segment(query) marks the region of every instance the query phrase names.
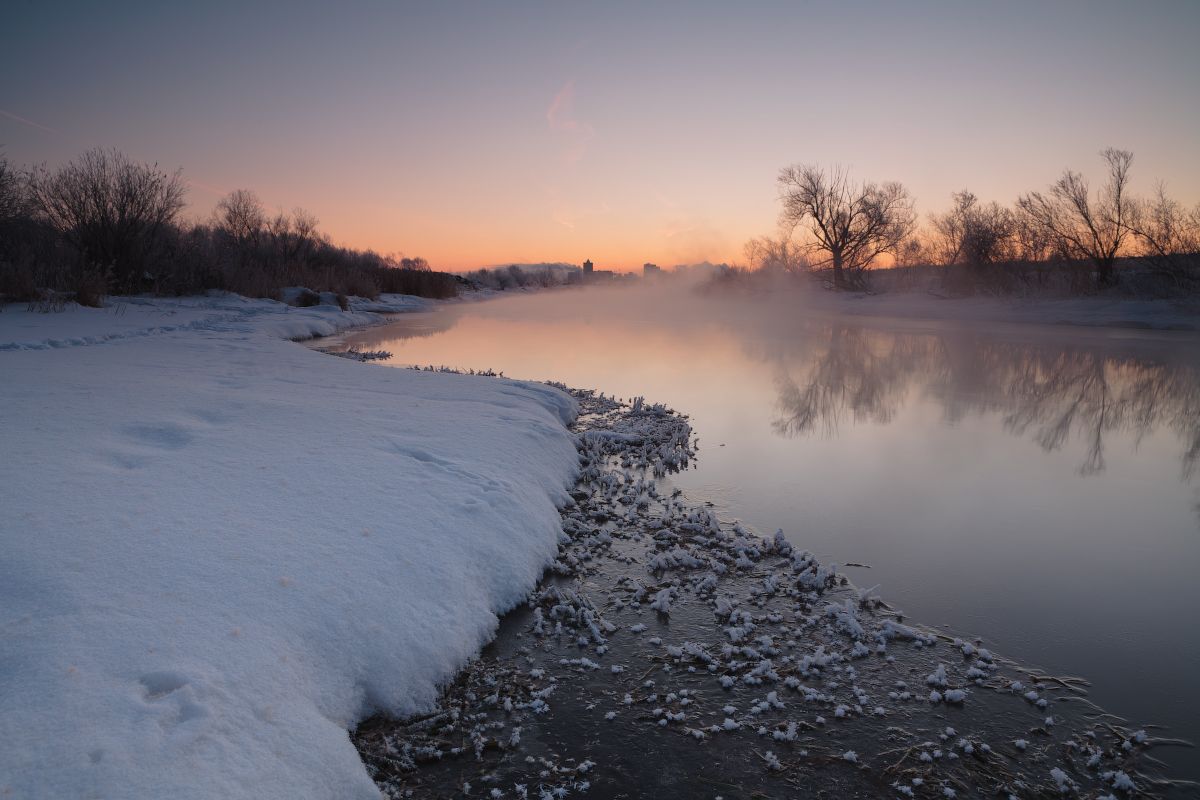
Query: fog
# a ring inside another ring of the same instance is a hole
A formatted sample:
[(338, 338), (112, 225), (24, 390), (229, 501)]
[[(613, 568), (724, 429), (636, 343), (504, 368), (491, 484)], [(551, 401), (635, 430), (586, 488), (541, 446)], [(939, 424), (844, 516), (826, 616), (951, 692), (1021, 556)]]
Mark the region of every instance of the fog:
[[(667, 404), (690, 416), (701, 442), (694, 468), (671, 479), (691, 496), (769, 536), (776, 528), (824, 561), (868, 563), (873, 569), (850, 576), (883, 586), (884, 596), (920, 621), (982, 638), (997, 650), (1062, 674), (1082, 674), (1095, 682), (1093, 699), (1114, 711), (1172, 725), (1175, 732), (1200, 738), (1200, 727), (1184, 710), (1200, 701), (1190, 677), (1200, 666), (1200, 636), (1171, 622), (1178, 608), (1200, 604), (1200, 588), (1191, 578), (1200, 557), (1200, 368), (1196, 333), (1018, 323), (1012, 319), (1052, 320), (1044, 305), (912, 297), (901, 300), (779, 290), (764, 297), (668, 282), (503, 294), (493, 301), (454, 302), (346, 337), (337, 345), (390, 351), (392, 364), (499, 370), (511, 378), (546, 380)], [(1127, 678), (1135, 672), (1148, 678), (1133, 692)], [(1146, 652), (1175, 653), (1176, 657), (1147, 662)]]
[[(1161, 428), (1171, 431), (1182, 473), (1190, 477), (1200, 454), (1200, 372), (1194, 356), (1200, 341), (1196, 334), (991, 321), (971, 314), (997, 305), (935, 304), (921, 297), (888, 298), (886, 305), (786, 284), (767, 294), (717, 291), (702, 275), (689, 279), (504, 294), (498, 301), (453, 303), (434, 315), (419, 315), (387, 333), (365, 332), (356, 340), (387, 349), (411, 337), (436, 337), (468, 318), (474, 324), (519, 325), (524, 333), (505, 344), (479, 342), (466, 347), (479, 355), (452, 366), (506, 369), (505, 357), (521, 359), (506, 370), (513, 377), (570, 380), (572, 376), (552, 374), (559, 360), (572, 360), (586, 371), (606, 362), (616, 371), (637, 361), (636, 372), (687, 369), (703, 379), (720, 384), (719, 364), (734, 358), (766, 367), (775, 392), (769, 419), (775, 435), (786, 437), (835, 436), (845, 425), (890, 423), (915, 393), (939, 408), (945, 424), (956, 424), (972, 413), (998, 415), (1007, 434), (1034, 442), (1045, 451), (1068, 450), (1081, 475), (1105, 470), (1108, 439), (1116, 433), (1132, 434), (1137, 441)], [(654, 386), (618, 385), (588, 384), (603, 391), (651, 395)], [(679, 354), (671, 340), (709, 344)], [(1050, 319), (1034, 304), (1029, 317)], [(747, 414), (764, 415), (769, 409), (747, 408)], [(734, 353), (715, 353), (716, 343)], [(506, 346), (522, 351), (500, 355)]]

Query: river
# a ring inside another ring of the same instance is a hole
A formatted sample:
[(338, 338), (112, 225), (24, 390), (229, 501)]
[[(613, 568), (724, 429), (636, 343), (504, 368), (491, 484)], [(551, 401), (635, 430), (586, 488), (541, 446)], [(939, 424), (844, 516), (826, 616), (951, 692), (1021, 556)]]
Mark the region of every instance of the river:
[[(705, 298), (680, 293), (587, 290), (550, 292), (445, 306), (335, 339), (333, 346), (390, 351), (387, 366), (442, 365), (464, 369), (495, 369), (512, 378), (548, 380), (666, 404), (689, 415), (700, 440), (699, 460), (672, 480), (688, 494), (768, 535), (781, 528), (790, 541), (843, 570), (921, 623), (981, 639), (994, 650), (1057, 674), (1082, 676), (1092, 683), (1091, 697), (1105, 709), (1140, 722), (1165, 724), (1173, 735), (1200, 741), (1200, 628), (1191, 616), (1200, 603), (1200, 474), (1200, 339), (1193, 333), (1016, 324), (886, 319), (823, 313), (818, 305), (791, 306), (785, 299)], [(1175, 751), (1172, 760), (1193, 758), (1193, 751)]]

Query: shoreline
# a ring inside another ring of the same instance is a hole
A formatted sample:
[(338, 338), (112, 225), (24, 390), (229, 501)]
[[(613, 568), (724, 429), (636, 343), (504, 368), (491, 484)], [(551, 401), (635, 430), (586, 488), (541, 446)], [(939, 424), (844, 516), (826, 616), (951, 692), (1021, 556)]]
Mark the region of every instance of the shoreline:
[[(55, 787), (68, 795), (81, 787), (118, 786), (129, 796), (153, 796), (169, 790), (181, 796), (206, 796), (210, 776), (179, 784), (154, 764), (174, 764), (200, 743), (246, 754), (265, 742), (275, 753), (258, 761), (255, 773), (226, 776), (234, 783), (221, 784), (234, 795), (254, 789), (261, 796), (310, 791), (339, 775), (336, 794), (355, 791), (369, 797), (365, 786), (349, 774), (346, 747), (330, 746), (330, 733), (344, 733), (366, 709), (419, 707), (433, 699), (433, 689), (417, 700), (403, 697), (413, 680), (408, 672), (387, 666), (396, 653), (421, 650), (439, 663), (433, 671), (445, 678), (463, 663), (479, 656), (478, 646), (493, 632), (484, 616), (480, 617), (479, 641), (457, 644), (450, 655), (433, 647), (433, 642), (390, 644), (385, 640), (411, 631), (388, 630), (370, 619), (412, 619), (412, 609), (388, 603), (384, 591), (394, 591), (395, 568), (379, 560), (378, 551), (358, 552), (398, 523), (379, 498), (419, 496), (410, 488), (435, 476), (446, 484), (436, 516), (452, 508), (457, 525), (475, 526), (479, 496), (489, 494), (488, 485), (509, 487), (500, 493), (532, 493), (539, 507), (562, 490), (554, 488), (555, 475), (568, 470), (565, 451), (554, 457), (556, 465), (540, 465), (531, 481), (516, 481), (508, 464), (513, 451), (530, 449), (529, 437), (544, 445), (559, 441), (569, 413), (550, 391), (525, 381), (479, 382), (453, 375), (405, 377), (402, 370), (388, 370), (368, 378), (348, 365), (336, 367), (337, 359), (320, 361), (291, 344), (351, 331), (345, 324), (360, 321), (354, 328), (375, 327), (395, 319), (352, 307), (350, 313), (324, 307), (301, 309), (225, 296), (174, 300), (130, 299), (116, 308), (51, 315), (0, 315), (4, 338), (0, 338), (0, 357), (17, 367), (5, 410), (33, 423), (31, 431), (8, 430), (14, 452), (37, 453), (35, 469), (20, 473), (16, 462), (8, 463), (7, 480), (24, 504), (15, 509), (23, 522), (9, 521), (6, 533), (17, 546), (17, 565), (25, 565), (25, 583), (9, 581), (13, 631), (28, 640), (30, 653), (60, 635), (80, 635), (73, 628), (47, 633), (50, 625), (74, 625), (74, 615), (82, 621), (79, 630), (105, 630), (111, 621), (86, 606), (122, 607), (127, 620), (109, 632), (113, 641), (133, 635), (119, 650), (118, 661), (98, 662), (68, 647), (26, 684), (10, 679), (9, 709), (0, 716), (0, 729), (29, 748), (5, 770), (18, 777), (17, 789), (38, 785), (39, 763), (36, 748), (57, 740)], [(269, 681), (278, 665), (261, 660), (251, 673), (230, 682), (210, 665), (209, 653), (190, 652), (197, 643), (210, 652), (230, 652), (229, 662), (236, 662), (248, 647), (260, 647), (262, 638), (272, 639), (268, 649), (301, 667), (307, 680), (328, 680), (327, 662), (338, 677), (337, 686), (314, 694), (315, 719), (294, 696)], [(488, 614), (518, 607), (501, 625), (502, 632), (534, 611), (521, 606), (522, 585), (534, 585), (540, 571), (523, 562), (531, 553), (512, 553), (512, 547), (475, 555), (468, 571), (491, 591)], [(213, 553), (226, 552), (241, 560), (250, 542), (255, 542), (253, 575), (229, 573), (224, 579), (256, 581), (250, 605), (268, 601), (271, 614), (289, 614), (281, 630), (273, 630), (269, 614), (258, 615), (232, 598), (216, 598), (223, 608), (210, 620), (204, 606), (213, 577), (204, 572)], [(661, 528), (628, 539), (597, 534), (564, 545), (569, 556), (559, 577), (588, 576), (589, 563), (600, 563), (603, 554), (652, 545)], [(675, 619), (704, 631), (713, 627), (710, 608), (684, 609), (696, 588), (686, 575), (692, 568), (668, 567), (678, 571), (669, 587), (656, 577), (642, 579), (660, 592), (672, 589), (659, 605), (675, 604)], [(681, 724), (709, 687), (697, 687), (694, 701), (679, 693), (652, 723), (680, 733), (688, 746), (701, 739), (695, 732), (723, 741), (735, 735)], [(347, 518), (364, 523), (362, 541), (348, 546), (357, 559), (345, 565), (308, 563), (303, 555), (342, 553), (347, 544), (315, 525), (342, 526)], [(461, 411), (430, 419), (434, 434), (417, 442), (395, 426), (396, 412), (429, 416), (429, 410), (413, 412), (412, 407), (440, 408), (448, 404), (462, 406)], [(352, 463), (335, 463), (337, 474), (357, 476), (349, 491), (330, 492), (326, 480), (305, 484), (322, 464), (326, 477), (331, 463), (320, 443), (335, 440)], [(677, 658), (660, 643), (635, 655), (675, 674), (700, 665), (695, 653), (683, 649)], [(573, 501), (576, 509), (589, 502), (614, 510), (628, 484), (615, 477), (597, 479), (601, 488)], [(586, 663), (601, 664), (593, 641), (590, 650), (570, 643), (555, 655), (577, 663), (566, 665), (571, 676), (602, 672)], [(274, 762), (284, 746), (322, 755), (311, 767), (312, 776), (283, 771)], [(714, 530), (707, 521), (712, 539), (722, 530), (751, 549), (772, 558), (785, 558), (773, 543), (754, 544), (754, 536), (718, 520)], [(462, 426), (477, 426), (496, 453), (495, 465), (474, 463), (478, 448), (459, 441)], [(776, 584), (774, 593), (736, 583), (737, 589), (758, 609), (796, 599)], [(804, 737), (800, 726), (793, 732), (784, 718), (764, 735), (777, 758), (783, 742), (793, 747)], [(180, 632), (165, 622), (148, 622), (159, 610), (146, 600), (150, 598), (171, 607), (184, 597), (176, 619), (185, 619), (190, 627)], [(47, 696), (72, 706), (69, 714), (16, 703), (17, 694), (35, 686), (42, 706)], [(59, 451), (46, 449), (45, 431), (56, 429), (68, 420), (83, 425)], [(37, 604), (21, 613), (26, 598), (63, 596), (68, 604), (51, 620)], [(591, 446), (617, 448), (604, 457), (626, 452), (633, 440), (592, 431)], [(430, 598), (454, 584), (462, 568), (451, 565), (425, 589)], [(27, 542), (16, 535), (28, 525), (55, 536), (54, 542)], [(248, 490), (261, 480), (251, 466), (282, 482), (265, 495)], [(520, 526), (522, 512), (507, 515), (512, 541), (534, 535)], [(315, 648), (296, 649), (288, 636), (313, 643), (315, 620), (332, 627), (319, 633)], [(710, 557), (684, 534), (678, 547), (700, 561)], [(755, 768), (744, 773), (758, 780), (765, 756), (738, 750)], [(366, 648), (366, 663), (343, 673), (345, 656)], [(165, 735), (163, 742), (136, 753), (128, 748), (131, 741)], [(853, 612), (860, 622), (882, 608), (868, 596), (866, 605)], [(385, 550), (408, 570), (414, 562), (404, 548)], [(810, 626), (841, 625), (836, 615), (826, 620), (818, 604), (809, 609), (820, 618)], [(274, 495), (269, 514), (248, 516), (246, 509), (258, 510), (261, 498)], [(563, 605), (562, 596), (542, 596), (544, 615)], [(370, 574), (367, 586), (346, 586), (345, 574)], [(870, 715), (855, 712), (847, 694), (845, 719), (871, 722)], [(646, 613), (644, 596), (635, 606), (624, 598), (625, 611), (640, 616)], [(569, 768), (573, 780), (591, 780), (578, 767), (589, 760), (586, 756)], [(643, 453), (629, 463), (654, 471), (651, 454)], [(831, 749), (813, 764), (843, 766)], [(534, 550), (552, 560), (553, 541), (539, 541)], [(735, 714), (733, 730), (749, 735), (749, 722)], [(60, 561), (68, 566), (69, 581), (46, 566)], [(587, 609), (566, 604), (576, 627)], [(72, 503), (72, 492), (81, 486), (92, 487), (91, 494)], [(521, 577), (515, 583), (497, 574), (497, 565)], [(749, 624), (765, 628), (785, 623), (754, 619), (755, 610)], [(345, 571), (339, 580), (323, 573), (332, 565)], [(257, 551), (259, 538), (283, 549)], [(538, 518), (537, 531), (551, 537), (546, 519)], [(546, 641), (533, 649), (551, 653), (558, 644)], [(582, 715), (591, 701), (581, 694), (576, 708)], [(231, 464), (237, 479), (216, 487), (214, 475), (228, 482)], [(515, 630), (514, 640), (527, 647), (525, 630)], [(445, 555), (425, 548), (420, 557), (440, 559)], [(396, 464), (406, 464), (403, 481), (396, 482)], [(493, 430), (479, 414), (504, 422)], [(854, 742), (856, 758), (868, 759), (867, 751)], [(627, 587), (608, 594), (623, 597), (637, 592)], [(180, 515), (196, 527), (185, 531), (177, 522)], [(282, 590), (290, 598), (282, 606), (273, 597)], [(227, 741), (213, 734), (219, 725), (232, 738)], [(841, 584), (812, 588), (837, 591), (850, 589)], [(138, 480), (136, 497), (127, 490), (129, 479)], [(214, 530), (230, 537), (217, 542), (208, 537)], [(48, 335), (33, 339), (21, 338), (28, 330)], [(199, 565), (200, 573), (178, 574), (190, 565)], [(620, 638), (619, 632), (601, 630), (601, 638)], [(780, 711), (768, 701), (765, 720)], [(39, 394), (54, 401), (49, 407), (36, 403)], [(67, 524), (64, 512), (86, 523)], [(41, 502), (48, 489), (60, 499)], [(296, 538), (297, 532), (311, 538), (310, 547)], [(162, 501), (184, 497), (183, 507)], [(721, 627), (742, 627), (727, 617)], [(609, 613), (603, 604), (592, 604), (593, 611)], [(195, 462), (180, 462), (178, 454), (189, 454)], [(209, 769), (221, 769), (222, 760), (208, 762)], [(564, 773), (568, 767), (543, 754)], [(1058, 692), (1052, 682), (1038, 692)], [(711, 657), (717, 646), (715, 640), (705, 648)], [(616, 412), (610, 401), (605, 401), (605, 413)], [(107, 499), (116, 496), (125, 506), (115, 506)], [(148, 578), (157, 582), (145, 588), (139, 582)], [(329, 607), (329, 595), (344, 598)], [(1133, 742), (1130, 750), (1137, 751), (1146, 742)], [(363, 765), (356, 753), (353, 759), (360, 773)], [(681, 649), (690, 639), (668, 644)], [(47, 730), (32, 740), (28, 731)], [(346, 407), (357, 408), (357, 416), (345, 414)], [(420, 310), (440, 307), (423, 301)], [(635, 512), (642, 508), (634, 496), (631, 503)], [(625, 551), (625, 558), (638, 558), (636, 551)], [(494, 639), (485, 654), (500, 647)], [(621, 713), (614, 697), (610, 710)], [(821, 566), (812, 562), (805, 565), (820, 572)], [(248, 621), (229, 626), (242, 615)], [(739, 714), (751, 713), (739, 702)], [(234, 739), (248, 737), (247, 743), (235, 744)], [(678, 440), (668, 451), (679, 453)], [(124, 531), (134, 530), (138, 538), (130, 538)], [(382, 601), (383, 607), (362, 615)], [(40, 547), (51, 556), (35, 555)], [(834, 663), (844, 673), (847, 663)], [(851, 771), (853, 781), (865, 776)], [(288, 564), (276, 563), (283, 553)], [(718, 629), (717, 640), (729, 635)], [(664, 500), (661, 494), (646, 506)], [(130, 565), (143, 568), (127, 574)], [(293, 632), (275, 640), (280, 631)], [(441, 635), (431, 627), (425, 634)], [(104, 581), (88, 583), (102, 574)], [(245, 538), (249, 528), (256, 538)], [(693, 508), (702, 517), (706, 509)], [(234, 518), (241, 529), (228, 524)], [(723, 718), (711, 723), (723, 727)], [(430, 530), (445, 530), (431, 523)], [(240, 718), (251, 711), (255, 718)]]
[(1049, 676), (941, 632), (905, 623), (881, 599), (797, 549), (781, 535), (765, 540), (674, 492), (659, 493), (658, 482), (696, 456), (685, 419), (662, 407), (628, 406), (589, 392), (569, 390), (583, 410), (575, 426), (584, 470), (562, 514), (566, 533), (557, 558), (525, 605), (503, 617), (498, 635), (442, 692), (438, 710), (414, 719), (373, 718), (360, 725), (354, 740), (385, 796), (557, 798), (562, 791), (596, 797), (624, 796), (693, 797), (705, 792), (731, 796), (830, 791), (845, 797), (1066, 793), (1152, 796), (1169, 787), (1145, 769), (1147, 749), (1173, 743), (1106, 717), (1089, 722), (1084, 680)]
[(1115, 330), (1187, 333), (1200, 331), (1200, 300), (1194, 298), (1174, 299), (1145, 299), (1090, 296), (1057, 298), (989, 296), (975, 297), (945, 297), (931, 294), (897, 293), (858, 296), (844, 295), (836, 298), (841, 311), (851, 316), (906, 321), (933, 321), (1023, 325), (1044, 325), (1069, 328), (1099, 328)]

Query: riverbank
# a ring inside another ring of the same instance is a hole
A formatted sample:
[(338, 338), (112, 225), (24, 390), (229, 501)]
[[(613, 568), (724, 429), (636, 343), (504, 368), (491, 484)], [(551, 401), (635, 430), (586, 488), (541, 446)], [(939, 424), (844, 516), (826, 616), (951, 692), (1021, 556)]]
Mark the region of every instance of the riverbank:
[[(371, 749), (370, 740), (404, 748), (394, 724), (378, 718), (359, 727), (355, 742), (385, 788), (455, 793), (516, 787), (593, 788), (590, 797), (688, 785), (693, 793), (793, 792), (792, 780), (840, 794), (919, 791), (975, 785), (977, 765), (946, 745), (950, 726), (976, 751), (1012, 744), (989, 770), (1019, 762), (1033, 786), (1056, 789), (1052, 768), (1098, 795), (1117, 789), (1085, 764), (1048, 767), (1054, 758), (1099, 749), (1106, 772), (1124, 772), (1141, 790), (1154, 788), (1140, 755), (1157, 732), (1115, 722), (1118, 735), (1079, 716), (1075, 690), (995, 655), (997, 682), (967, 676), (975, 661), (933, 632), (898, 621), (934, 640), (888, 641), (885, 653), (856, 657), (854, 644), (873, 649), (891, 610), (859, 597), (813, 557), (796, 570), (795, 554), (675, 495), (667, 478), (627, 481), (640, 458), (607, 477), (586, 451), (585, 491), (573, 483), (577, 441), (563, 429), (576, 406), (557, 390), (504, 380), (364, 367), (286, 342), (384, 321), (358, 304), (304, 308), (224, 297), (116, 302), (108, 309), (40, 315), (9, 307), (0, 315), (3, 421), (5, 506), (0, 606), (13, 658), (0, 671), (0, 733), (15, 744), (0, 756), (0, 786), (15, 796), (376, 796), (345, 730), (381, 709), (402, 717), (434, 707), (436, 687), (492, 638), (498, 612), (517, 606), (481, 659), (452, 684), (461, 717), (487, 713), (512, 737), (512, 720), (499, 690), (523, 704), (519, 749), (505, 750), (472, 720), (447, 734), (448, 747), (504, 755), (504, 764), (442, 756), (421, 784), (384, 783), (394, 751)], [(584, 393), (582, 429), (608, 430), (627, 411)], [(556, 581), (536, 589), (547, 636), (533, 636), (535, 607), (521, 605), (544, 566), (557, 558)], [(624, 356), (651, 341), (641, 329), (632, 341), (608, 346), (634, 386), (651, 380)], [(918, 763), (887, 772), (879, 736), (910, 748)], [(629, 430), (584, 436), (609, 457), (627, 452)], [(834, 580), (812, 599), (794, 591), (808, 567)], [(866, 638), (849, 639), (826, 605), (852, 610)], [(809, 678), (794, 666), (819, 646), (832, 659)], [(769, 659), (784, 689), (742, 679)], [(929, 679), (945, 662), (947, 690), (969, 692), (960, 707)], [(710, 593), (698, 590), (724, 554), (734, 560)], [(1023, 691), (1036, 691), (1057, 717), (1053, 726)], [(655, 575), (646, 566), (664, 552), (680, 562)], [(751, 617), (715, 615), (721, 595)], [(828, 698), (790, 696), (789, 677)], [(539, 361), (539, 354), (496, 338), (494, 345)], [(750, 627), (749, 638), (735, 643), (726, 629)], [(734, 678), (730, 702), (716, 676)], [(688, 642), (716, 659), (715, 673)], [(536, 341), (562, 341), (537, 328)]]
[(433, 713), (401, 720), (378, 717), (360, 726), (353, 739), (387, 797), (553, 798), (581, 793), (588, 797), (778, 797), (1159, 796), (1182, 788), (1159, 780), (1149, 753), (1174, 742), (1102, 712), (1087, 700), (1084, 678), (1049, 676), (982, 647), (906, 620), (873, 590), (854, 587), (835, 565), (823, 565), (779, 535), (763, 538), (671, 489), (669, 476), (697, 456), (687, 420), (662, 406), (621, 403), (590, 392), (571, 390), (582, 411), (574, 425), (583, 468), (562, 516), (564, 534), (553, 568), (521, 607), (504, 618), (497, 639), (445, 689)]
[(410, 714), (430, 707), (437, 689), (494, 635), (498, 615), (522, 601), (556, 551), (561, 506), (578, 464), (574, 444), (564, 427), (575, 415), (574, 401), (557, 389), (514, 381), (365, 368), (289, 342), (383, 321), (379, 313), (426, 307), (426, 302), (397, 296), (344, 312), (332, 305), (298, 308), (228, 295), (176, 299), (112, 298), (109, 307), (40, 314), (12, 304), (0, 312), (0, 480), (0, 627), (5, 632), (0, 681), (0, 794), (16, 798), (71, 797), (378, 797), (346, 732), (371, 712)]
[(1028, 325), (1047, 325), (1165, 331), (1200, 331), (1200, 302), (1193, 298), (1179, 300), (1089, 297), (1051, 299), (988, 297), (943, 297), (931, 294), (897, 293), (872, 295), (834, 295), (828, 310), (843, 315), (902, 320), (935, 320)]

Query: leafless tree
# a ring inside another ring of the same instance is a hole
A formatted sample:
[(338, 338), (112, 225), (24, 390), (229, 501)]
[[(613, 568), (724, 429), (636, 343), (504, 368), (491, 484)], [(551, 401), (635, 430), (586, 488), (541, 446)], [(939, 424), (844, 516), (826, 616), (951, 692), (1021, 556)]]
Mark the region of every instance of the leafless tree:
[(293, 227), (294, 233), (301, 245), (306, 247), (316, 240), (319, 221), (316, 216), (302, 208), (296, 208), (293, 212)]
[(431, 267), (426, 259), (419, 257), (404, 257), (399, 260), (400, 268), (419, 271), (430, 271)]
[(930, 222), (933, 232), (931, 239), (931, 250), (936, 262), (947, 266), (957, 263), (962, 252), (967, 228), (967, 218), (977, 202), (976, 196), (967, 190), (952, 194), (953, 205), (951, 210), (943, 214), (930, 214)]
[(894, 255), (896, 267), (914, 267), (929, 263), (933, 260), (930, 248), (921, 232), (915, 231), (897, 246)]
[(151, 256), (184, 205), (185, 188), (180, 171), (167, 173), (152, 165), (138, 163), (116, 150), (92, 149), (53, 173), (41, 166), (32, 173), (29, 183), (31, 199), (39, 212), (70, 243), (81, 253), (87, 266), (94, 269), (111, 270), (121, 289), (135, 289)]
[(11, 165), (6, 156), (0, 153), (0, 225), (22, 218), (28, 213), (28, 194), (26, 190), (26, 176)]
[(1012, 213), (995, 203), (981, 204), (973, 193), (963, 190), (952, 195), (953, 205), (950, 211), (940, 215), (931, 215), (931, 224), (935, 234), (934, 251), (939, 262), (948, 266), (959, 263), (977, 266), (1003, 260), (1009, 256), (1009, 246), (1013, 233)]
[(296, 208), (290, 216), (281, 210), (277, 215), (266, 222), (265, 229), (269, 237), (274, 256), (280, 264), (292, 264), (303, 260), (321, 240), (317, 230), (318, 221), (315, 216), (301, 208)]
[(1068, 257), (1091, 260), (1097, 271), (1097, 280), (1100, 285), (1111, 285), (1115, 280), (1115, 262), (1130, 233), (1133, 199), (1127, 190), (1133, 153), (1109, 147), (1101, 153), (1108, 170), (1107, 181), (1094, 196), (1086, 179), (1080, 174), (1068, 169), (1046, 194), (1036, 192), (1020, 197), (1017, 207), (1034, 225), (1042, 229)]
[(240, 245), (257, 244), (266, 225), (266, 216), (262, 203), (252, 190), (239, 189), (232, 192), (218, 202), (214, 212), (214, 226)]
[(1016, 261), (1039, 262), (1047, 261), (1052, 255), (1062, 255), (1056, 251), (1057, 244), (1048, 232), (1027, 215), (1018, 211), (1011, 216), (1012, 225), (1010, 243), (1012, 259)]
[(292, 223), (290, 216), (281, 210), (274, 217), (267, 220), (265, 224), (265, 228), (273, 243), (280, 245), (287, 242), (291, 235)]
[(782, 220), (791, 230), (803, 226), (809, 234), (810, 251), (824, 254), (823, 261), (813, 266), (831, 265), (836, 289), (862, 284), (862, 273), (884, 253), (893, 252), (914, 228), (915, 220), (912, 201), (906, 189), (898, 183), (853, 182), (845, 169), (838, 167), (828, 170), (812, 165), (794, 165), (781, 170), (778, 180), (783, 207)]
[(743, 248), (749, 266), (760, 271), (788, 274), (798, 274), (808, 269), (808, 262), (801, 248), (794, 243), (789, 236), (783, 235), (778, 237), (762, 236), (749, 240)]
[(1130, 227), (1133, 232), (1139, 254), (1148, 259), (1158, 271), (1181, 283), (1189, 282), (1198, 278), (1197, 269), (1200, 265), (1200, 203), (1189, 211), (1178, 202), (1168, 196), (1164, 185), (1160, 183), (1153, 199), (1138, 202)]

